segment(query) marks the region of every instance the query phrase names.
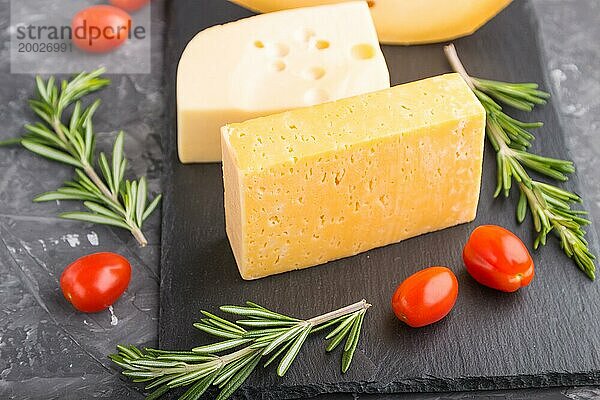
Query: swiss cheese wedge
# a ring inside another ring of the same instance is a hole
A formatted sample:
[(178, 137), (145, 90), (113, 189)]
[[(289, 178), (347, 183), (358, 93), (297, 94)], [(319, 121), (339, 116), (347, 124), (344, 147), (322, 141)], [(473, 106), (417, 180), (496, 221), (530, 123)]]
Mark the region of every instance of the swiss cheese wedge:
[(476, 216), (480, 187), (484, 138), (485, 110), (458, 74), (447, 74), (355, 97), (228, 125), (222, 128), (226, 229), (242, 278), (251, 279), (324, 263), (418, 235), (473, 220)]
[[(382, 43), (393, 44), (419, 44), (445, 41), (468, 35), (474, 32), (508, 5), (513, 0), (368, 0), (379, 38)], [(278, 10), (332, 3), (338, 3), (348, 0), (230, 0), (233, 2), (253, 10), (261, 12), (270, 12)]]
[(354, 2), (291, 10), (257, 16), (209, 28), (197, 34), (187, 46), (179, 63), (177, 77), (178, 150), (181, 162), (212, 162), (221, 160), (220, 129), (223, 125), (294, 108), (307, 106), (390, 87), (389, 75), (366, 2)]

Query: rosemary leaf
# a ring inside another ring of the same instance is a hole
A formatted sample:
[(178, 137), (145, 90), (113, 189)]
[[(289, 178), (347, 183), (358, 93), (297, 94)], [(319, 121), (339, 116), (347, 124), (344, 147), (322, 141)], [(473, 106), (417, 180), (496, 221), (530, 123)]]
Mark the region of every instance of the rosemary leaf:
[(350, 331), (352, 327), (352, 322), (354, 322), (354, 316), (353, 316), (349, 318), (348, 319), (349, 323), (347, 324), (334, 336), (332, 338), (328, 345), (326, 347), (326, 352), (330, 352), (332, 351), (340, 344)]
[(162, 198), (162, 194), (158, 194), (148, 206), (143, 213), (142, 218), (142, 222), (145, 221), (156, 208)]
[(170, 390), (170, 389), (171, 388), (166, 385), (160, 387), (145, 398), (147, 399), (145, 400), (155, 400), (159, 398)]
[(348, 336), (347, 340), (342, 357), (342, 373), (346, 373), (350, 365), (357, 347), (361, 331), (362, 326), (364, 319), (365, 312), (360, 312), (359, 316), (354, 322), (352, 330)]
[(106, 156), (102, 151), (99, 156), (98, 163), (102, 173), (105, 181), (107, 182), (110, 189), (111, 194), (113, 195), (117, 193), (117, 191), (113, 183), (112, 171), (110, 169)]
[(18, 144), (22, 144), (22, 138), (12, 138), (14, 139), (9, 139), (1, 141), (0, 142), (0, 147), (3, 147), (10, 146)]
[(263, 355), (267, 355), (277, 348), (280, 345), (287, 341), (292, 340), (302, 333), (305, 328), (306, 327), (302, 325), (298, 325), (291, 328), (285, 332), (281, 334), (277, 335), (275, 339), (269, 343), (263, 351)]
[(215, 357), (198, 354), (189, 355), (183, 354), (168, 354), (166, 355), (160, 355), (156, 357), (159, 360), (181, 361), (184, 362), (194, 362), (211, 361), (215, 359)]
[(136, 201), (135, 212), (136, 222), (140, 227), (143, 223), (143, 214), (146, 208), (147, 194), (147, 185), (145, 177), (141, 177), (139, 181), (136, 196)]
[(249, 353), (247, 356), (241, 357), (234, 361), (229, 364), (220, 371), (218, 378), (215, 379), (214, 384), (216, 386), (223, 388), (236, 373), (250, 362), (252, 361), (253, 357), (256, 353)]
[(282, 354), (294, 343), (293, 341), (289, 341), (289, 342), (279, 348), (279, 350), (271, 355), (271, 356), (264, 365), (265, 368), (269, 365), (274, 361)]
[(206, 325), (201, 323), (196, 323), (192, 325), (198, 329), (202, 331), (211, 335), (223, 338), (232, 339), (239, 339), (240, 335), (237, 333), (233, 333), (227, 330), (223, 330), (215, 327)]
[(233, 339), (225, 341), (209, 345), (201, 346), (193, 348), (192, 351), (199, 354), (205, 354), (218, 353), (223, 351), (232, 349), (240, 346), (240, 345), (248, 343), (252, 341), (252, 339)]
[(73, 157), (63, 152), (29, 139), (21, 140), (22, 145), (29, 150), (43, 157), (47, 158), (51, 160), (60, 162), (71, 165), (78, 168), (82, 167), (81, 163)]
[(154, 379), (154, 380), (145, 386), (145, 389), (148, 390), (158, 387), (166, 387), (168, 392), (169, 388), (170, 389), (166, 384), (167, 383), (171, 380), (184, 374), (186, 372), (182, 372), (177, 374), (178, 373), (163, 376), (159, 378)]
[(345, 352), (349, 351), (352, 346), (358, 332), (358, 330), (360, 326), (360, 321), (363, 313), (359, 312), (354, 318), (353, 320), (352, 327), (349, 333), (347, 341), (345, 345), (344, 350)]
[(217, 365), (209, 367), (203, 368), (185, 374), (177, 378), (171, 380), (168, 384), (169, 388), (174, 388), (188, 385), (195, 381), (206, 377), (212, 374), (219, 369)]
[(255, 342), (269, 341), (280, 334), (289, 330), (289, 327), (284, 327), (282, 328), (277, 328), (257, 329), (249, 331), (244, 334), (244, 337), (249, 338), (255, 338)]
[(255, 353), (249, 363), (240, 371), (224, 386), (222, 390), (217, 397), (216, 400), (226, 400), (241, 386), (256, 367), (260, 361), (261, 357), (260, 353)]
[(91, 201), (85, 201), (84, 204), (87, 208), (94, 212), (98, 214), (118, 220), (119, 216), (114, 212), (98, 204)]
[(186, 365), (180, 362), (163, 360), (142, 359), (138, 359), (130, 362), (131, 366), (139, 367), (150, 370), (158, 368), (171, 368)]
[(228, 330), (242, 334), (246, 332), (243, 328), (223, 318), (217, 316), (209, 312), (202, 310), (201, 313), (205, 316), (209, 318), (213, 324), (217, 324), (215, 325), (225, 330)]
[(117, 350), (123, 355), (129, 358), (130, 359), (135, 359), (139, 358), (138, 354), (140, 353), (133, 351), (131, 347), (122, 345), (117, 345)]
[(200, 398), (213, 383), (217, 374), (211, 374), (200, 380), (190, 387), (180, 398), (180, 400), (195, 400)]
[(119, 219), (113, 218), (103, 215), (93, 213), (83, 212), (67, 212), (59, 214), (60, 218), (76, 220), (80, 221), (106, 225), (118, 227), (125, 229), (129, 229), (129, 227), (126, 223)]
[(279, 314), (263, 308), (250, 307), (236, 306), (229, 306), (221, 306), (220, 310), (224, 312), (244, 316), (253, 316), (268, 319), (280, 320), (298, 322), (299, 320)]
[(96, 197), (87, 193), (86, 191), (73, 190), (72, 193), (67, 193), (59, 191), (53, 192), (47, 192), (34, 197), (33, 202), (43, 202), (59, 200), (71, 200), (92, 201), (96, 200)]
[[(24, 127), (27, 132), (32, 135), (37, 136), (38, 140), (43, 138), (43, 139), (47, 140), (47, 143), (58, 149), (66, 150), (66, 146), (61, 140), (57, 138), (55, 134), (41, 123), (34, 124), (36, 125), (26, 124)], [(19, 143), (23, 144), (21, 139)]]
[(120, 367), (124, 369), (126, 369), (130, 368), (130, 364), (126, 363), (121, 356), (114, 354), (110, 354), (108, 357), (111, 361)]
[(299, 352), (301, 347), (304, 343), (310, 333), (311, 329), (310, 325), (305, 327), (293, 342), (289, 349), (285, 355), (282, 359), (277, 369), (277, 373), (280, 377), (284, 376), (287, 371), (295, 359)]
[(271, 320), (237, 320), (236, 323), (247, 327), (269, 327), (284, 326), (288, 327), (295, 324), (296, 322), (289, 321)]
[(325, 340), (328, 340), (335, 336), (347, 326), (353, 322), (354, 315), (350, 317), (346, 317), (343, 322), (339, 324), (337, 328), (336, 328), (328, 334), (325, 338)]

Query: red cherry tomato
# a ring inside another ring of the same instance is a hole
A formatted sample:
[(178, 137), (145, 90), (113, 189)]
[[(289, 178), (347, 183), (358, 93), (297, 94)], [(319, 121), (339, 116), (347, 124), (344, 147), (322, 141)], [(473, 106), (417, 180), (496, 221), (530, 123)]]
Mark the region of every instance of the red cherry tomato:
[(112, 0), (108, 1), (114, 6), (121, 8), (124, 10), (131, 12), (139, 10), (141, 8), (151, 2), (149, 1), (151, 0)]
[(396, 316), (411, 327), (420, 327), (434, 323), (445, 317), (452, 309), (456, 301), (458, 293), (458, 282), (456, 276), (449, 268), (436, 266), (424, 269), (410, 276), (399, 285), (392, 298), (392, 307)]
[(121, 296), (128, 286), (131, 275), (131, 268), (127, 259), (117, 254), (105, 252), (87, 255), (76, 260), (63, 271), (60, 281), (60, 285), (64, 296), (77, 310), (88, 313), (99, 312), (109, 307)]
[(470, 275), (481, 284), (505, 292), (513, 292), (522, 287), (529, 285), (534, 276), (534, 263), (528, 250), (522, 241), (513, 233), (501, 227), (493, 225), (482, 225), (473, 231), (463, 251), (463, 260)]
[(95, 5), (87, 8), (77, 13), (72, 20), (72, 41), (76, 46), (85, 51), (96, 53), (103, 53), (114, 49), (120, 46), (127, 40), (131, 26), (131, 18), (129, 14), (121, 9), (110, 5)]

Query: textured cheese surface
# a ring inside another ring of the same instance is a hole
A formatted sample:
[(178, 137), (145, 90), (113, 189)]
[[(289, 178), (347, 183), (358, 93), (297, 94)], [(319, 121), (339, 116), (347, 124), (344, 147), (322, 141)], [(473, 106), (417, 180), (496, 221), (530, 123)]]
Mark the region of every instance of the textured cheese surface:
[(182, 162), (202, 162), (221, 161), (220, 129), (223, 125), (294, 108), (303, 107), (378, 90), (389, 87), (389, 75), (368, 8), (365, 2), (348, 2), (261, 15), (210, 28), (198, 33), (187, 46), (179, 63), (177, 78), (178, 138), (179, 157)]
[(323, 263), (475, 219), (479, 195), (483, 154), (485, 111), (458, 74), (447, 74), (351, 98), (229, 125), (223, 128), (223, 163), (227, 231), (242, 278), (251, 279)]
[[(382, 43), (397, 44), (418, 44), (444, 41), (471, 34), (507, 6), (513, 0), (370, 0), (369, 3), (379, 38)], [(343, 2), (348, 0), (230, 0), (233, 2), (259, 12), (270, 12), (278, 10)]]

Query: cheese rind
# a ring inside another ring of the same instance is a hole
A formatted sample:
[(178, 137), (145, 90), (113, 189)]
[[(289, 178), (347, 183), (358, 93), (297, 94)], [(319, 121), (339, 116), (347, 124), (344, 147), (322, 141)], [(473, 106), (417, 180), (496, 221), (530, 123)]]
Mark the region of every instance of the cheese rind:
[(475, 219), (479, 195), (483, 153), (485, 113), (481, 105), (458, 74), (447, 74), (360, 96), (229, 125), (223, 128), (223, 164), (225, 191), (226, 229), (242, 278), (251, 279), (323, 263)]
[[(387, 44), (421, 44), (445, 41), (471, 34), (505, 8), (513, 0), (381, 0), (373, 0), (369, 2), (372, 14), (380, 41)], [(348, 0), (229, 0), (250, 9), (261, 12), (270, 12), (278, 10), (343, 2)]]
[(237, 122), (290, 109), (297, 108), (382, 89), (389, 87), (389, 75), (367, 5), (362, 2), (349, 2), (260, 15), (209, 28), (197, 34), (187, 46), (179, 62), (177, 78), (178, 151), (181, 162), (212, 162), (221, 160), (220, 128), (227, 123)]

